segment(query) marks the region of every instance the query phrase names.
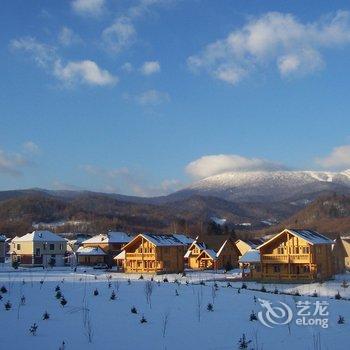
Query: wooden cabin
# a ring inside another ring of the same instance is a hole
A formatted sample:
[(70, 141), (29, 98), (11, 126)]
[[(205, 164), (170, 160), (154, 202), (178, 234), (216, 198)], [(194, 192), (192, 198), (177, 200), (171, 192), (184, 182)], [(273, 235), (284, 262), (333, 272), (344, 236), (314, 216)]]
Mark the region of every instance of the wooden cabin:
[(15, 237), (11, 242), (11, 257), (13, 262), (17, 262), (23, 266), (41, 266), (45, 267), (50, 266), (64, 266), (66, 263), (66, 258), (67, 244), (66, 240), (50, 231), (41, 231), (37, 230), (20, 237)]
[(77, 263), (80, 265), (92, 266), (97, 264), (100, 263), (105, 263), (107, 254), (100, 248), (98, 247), (79, 247), (76, 252), (77, 258)]
[(334, 261), (334, 265), (335, 273), (343, 273), (347, 270), (350, 270), (350, 236), (340, 236), (342, 237), (338, 237), (334, 240), (334, 244), (332, 248), (333, 257)]
[(186, 263), (187, 268), (198, 270), (196, 269), (201, 269), (200, 265), (200, 261), (198, 259), (203, 250), (207, 248), (205, 243), (201, 242), (197, 242), (197, 238), (190, 246), (184, 256)]
[[(130, 242), (132, 238), (128, 234), (123, 232), (118, 232), (110, 231), (106, 234), (100, 234), (88, 239), (83, 241), (80, 245), (84, 248), (99, 248), (106, 254), (100, 255), (98, 260), (101, 260), (103, 255), (103, 261), (98, 262), (103, 262), (111, 266), (113, 265), (113, 258), (120, 253), (122, 249), (126, 244)], [(96, 259), (96, 253), (93, 249), (90, 258), (90, 262)], [(80, 259), (77, 260), (82, 262), (87, 260), (88, 254), (88, 250), (85, 250), (86, 253), (82, 259)], [(81, 254), (78, 251), (77, 254)], [(91, 265), (91, 263), (88, 264)]]
[(179, 273), (184, 271), (184, 244), (177, 239), (172, 235), (139, 234), (131, 241), (123, 247), (123, 251), (125, 251), (125, 257), (123, 263), (124, 272), (129, 273), (151, 273), (155, 274), (162, 273)]
[(245, 253), (239, 258), (239, 265), (242, 271), (242, 278), (252, 279), (253, 280), (257, 280), (261, 279), (261, 263), (260, 254), (259, 250), (254, 249), (250, 249), (252, 250), (249, 250)]
[(217, 263), (217, 256), (215, 251), (207, 248), (202, 250), (196, 259), (196, 264), (197, 262), (198, 269), (203, 270), (208, 269), (213, 270), (211, 269), (216, 269)]
[(238, 260), (240, 255), (240, 251), (236, 245), (234, 240), (232, 238), (228, 238), (223, 242), (221, 246), (217, 252), (217, 256), (216, 267), (218, 269), (232, 270), (230, 269), (234, 268), (238, 267)]
[(262, 238), (253, 238), (251, 239), (239, 239), (235, 241), (235, 243), (240, 252), (240, 256), (243, 256), (246, 252), (256, 248), (263, 243), (264, 243), (264, 239)]
[(261, 265), (261, 279), (271, 281), (306, 281), (323, 280), (331, 278), (334, 273), (334, 268), (332, 256), (332, 247), (333, 241), (315, 231), (307, 230), (285, 229), (258, 247), (260, 253)]

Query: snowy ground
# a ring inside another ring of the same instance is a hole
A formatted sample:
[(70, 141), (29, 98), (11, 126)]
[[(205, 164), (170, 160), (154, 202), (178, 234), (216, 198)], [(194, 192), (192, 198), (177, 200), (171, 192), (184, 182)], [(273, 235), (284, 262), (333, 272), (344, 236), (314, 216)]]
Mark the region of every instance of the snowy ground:
[[(343, 279), (350, 280), (350, 275), (338, 276), (336, 280), (321, 284), (303, 285), (265, 285), (267, 292), (276, 288), (281, 292), (299, 292), (302, 296), (266, 293), (240, 288), (242, 283), (231, 279), (238, 277), (238, 273), (228, 274), (205, 272), (189, 273), (184, 277), (173, 275), (167, 276), (169, 282), (163, 282), (164, 276), (155, 276), (151, 298), (151, 306), (147, 303), (145, 293), (146, 279), (138, 280), (139, 275), (111, 274), (111, 287), (108, 286), (108, 274), (99, 271), (78, 269), (76, 273), (68, 268), (45, 271), (41, 269), (26, 269), (15, 271), (10, 268), (3, 267), (0, 271), (0, 289), (4, 284), (8, 293), (0, 293), (4, 297), (0, 301), (0, 349), (21, 349), (26, 346), (33, 349), (59, 349), (64, 340), (65, 350), (92, 349), (147, 349), (157, 350), (188, 349), (238, 349), (239, 338), (245, 333), (248, 340), (253, 340), (247, 348), (256, 350), (291, 349), (328, 349), (337, 350), (348, 349), (350, 325), (350, 300), (335, 300), (334, 296), (338, 289), (342, 297), (350, 298), (350, 288), (340, 287)], [(295, 314), (297, 301), (326, 301), (329, 305), (329, 327), (313, 326), (297, 326), (293, 320), (289, 325), (278, 325), (273, 328), (266, 327), (259, 321), (250, 321), (249, 317), (253, 309), (256, 313), (263, 310), (257, 298), (288, 304)], [(55, 288), (58, 284), (68, 304), (63, 308), (55, 296)], [(29, 328), (35, 322), (38, 326), (36, 337), (31, 335)], [(248, 288), (260, 289), (262, 285), (254, 283), (247, 283)], [(345, 316), (345, 324), (337, 324), (339, 315)], [(49, 320), (42, 320), (42, 315), (46, 311), (51, 315)], [(8, 311), (5, 310), (5, 304), (9, 300), (13, 307)], [(207, 304), (212, 302), (214, 311), (207, 311)], [(109, 300), (113, 289), (116, 294), (116, 300)], [(20, 305), (21, 295), (25, 296), (25, 305)], [(218, 290), (213, 294), (215, 280), (217, 280)], [(143, 314), (148, 323), (139, 323)], [(137, 308), (137, 314), (130, 313), (133, 306)], [(319, 298), (309, 296), (316, 290)], [(227, 287), (226, 278), (230, 278), (231, 287)], [(93, 295), (96, 288), (99, 292), (98, 296)], [(180, 283), (173, 283), (176, 278)], [(198, 283), (205, 280), (205, 285)], [(320, 346), (314, 344), (318, 341)]]

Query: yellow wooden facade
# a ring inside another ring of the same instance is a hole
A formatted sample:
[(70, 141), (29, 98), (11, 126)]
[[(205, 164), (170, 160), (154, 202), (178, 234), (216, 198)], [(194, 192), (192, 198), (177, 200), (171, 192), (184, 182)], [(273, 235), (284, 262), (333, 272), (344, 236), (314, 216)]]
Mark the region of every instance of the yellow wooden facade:
[(261, 272), (259, 272), (262, 280), (277, 281), (290, 281), (292, 280), (301, 281), (322, 280), (331, 278), (334, 273), (334, 265), (332, 255), (332, 245), (333, 241), (313, 231), (305, 230), (290, 230), (286, 229), (258, 247), (260, 253), (261, 265)]
[(123, 263), (124, 272), (129, 273), (150, 273), (154, 274), (163, 273), (179, 273), (184, 271), (184, 245), (171, 235), (139, 234), (122, 249), (125, 251), (125, 257)]
[(201, 242), (194, 241), (190, 246), (187, 251), (185, 255), (185, 258), (187, 263), (187, 267), (191, 269), (197, 270), (202, 269), (200, 259), (198, 259), (201, 254), (206, 247), (207, 246), (203, 243), (199, 243)]

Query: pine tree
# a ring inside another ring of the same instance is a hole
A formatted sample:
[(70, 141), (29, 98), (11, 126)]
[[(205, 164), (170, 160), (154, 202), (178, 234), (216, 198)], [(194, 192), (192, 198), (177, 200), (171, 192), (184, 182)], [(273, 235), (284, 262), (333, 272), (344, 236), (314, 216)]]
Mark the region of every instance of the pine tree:
[(48, 320), (50, 317), (49, 313), (46, 311), (45, 311), (42, 317), (43, 320)]
[(29, 332), (34, 336), (35, 336), (37, 331), (38, 327), (36, 323), (35, 323), (30, 327)]
[(115, 300), (116, 299), (116, 295), (114, 290), (113, 290), (110, 297), (110, 300)]
[(10, 302), (11, 301), (7, 301), (4, 306), (7, 312), (8, 311), (11, 309), (12, 305)]
[(137, 310), (135, 306), (134, 305), (131, 309), (131, 313), (136, 314), (137, 314)]
[(213, 305), (210, 303), (208, 303), (207, 308), (207, 310), (211, 312), (215, 310), (213, 310)]
[(93, 293), (94, 296), (98, 296), (99, 294), (98, 290), (96, 288)]
[(64, 297), (63, 295), (60, 301), (61, 305), (64, 307), (67, 303), (67, 301)]

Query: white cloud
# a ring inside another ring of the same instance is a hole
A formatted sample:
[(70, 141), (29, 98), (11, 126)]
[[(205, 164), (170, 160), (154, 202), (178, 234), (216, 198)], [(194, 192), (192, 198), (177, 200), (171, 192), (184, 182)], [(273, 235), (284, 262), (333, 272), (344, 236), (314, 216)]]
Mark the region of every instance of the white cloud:
[(18, 176), (22, 175), (22, 167), (29, 165), (31, 163), (30, 160), (23, 156), (22, 154), (18, 153), (12, 153), (4, 152), (6, 151), (0, 149), (0, 173), (12, 176)]
[(93, 61), (86, 60), (82, 61), (69, 62), (63, 66), (60, 61), (56, 61), (54, 69), (54, 73), (56, 77), (65, 83), (69, 84), (79, 83), (91, 85), (96, 85), (100, 86), (109, 85), (113, 85), (118, 82), (118, 78), (110, 73), (106, 70), (102, 69)]
[(56, 51), (54, 47), (44, 44), (38, 41), (32, 37), (25, 37), (21, 38), (12, 40), (10, 44), (10, 48), (14, 50), (23, 51), (29, 54), (35, 62), (35, 63), (44, 68), (48, 67), (56, 57)]
[(125, 62), (121, 67), (122, 70), (128, 73), (132, 72), (134, 69), (133, 65), (129, 62)]
[(269, 171), (287, 169), (283, 165), (263, 159), (255, 158), (248, 158), (232, 154), (220, 154), (218, 155), (212, 155), (204, 156), (188, 164), (185, 169), (188, 174), (195, 179), (199, 179), (231, 171), (257, 171), (261, 170), (265, 171)]
[(337, 13), (323, 17), (315, 22), (303, 23), (292, 15), (275, 12), (271, 12), (256, 18), (250, 18), (246, 24), (239, 29), (233, 31), (224, 39), (209, 44), (199, 54), (189, 57), (187, 61), (190, 68), (194, 71), (206, 71), (215, 78), (226, 82), (235, 85), (254, 71), (264, 68), (271, 64), (275, 64), (280, 74), (284, 77), (309, 73), (321, 69), (325, 66), (321, 51), (336, 47), (345, 45), (350, 43), (350, 12), (344, 11), (338, 11)]
[(39, 153), (40, 151), (40, 149), (38, 145), (32, 141), (27, 141), (22, 145), (23, 147), (24, 152), (29, 153), (27, 154), (32, 154), (34, 155)]
[(82, 16), (97, 17), (104, 13), (105, 7), (105, 0), (75, 0), (71, 3), (73, 11), (80, 15)]
[(58, 35), (58, 40), (60, 43), (62, 45), (67, 47), (81, 42), (82, 41), (80, 37), (71, 29), (67, 27), (63, 26), (65, 27), (62, 27)]
[(130, 19), (126, 17), (122, 17), (117, 19), (114, 23), (105, 29), (102, 34), (102, 38), (105, 44), (108, 49), (118, 53), (132, 45), (136, 39), (136, 31), (134, 26)]
[(170, 97), (168, 93), (152, 89), (146, 91), (135, 97), (136, 102), (144, 106), (156, 106), (170, 101)]
[(113, 85), (118, 82), (118, 77), (112, 74), (106, 70), (99, 67), (96, 62), (89, 60), (73, 61), (63, 64), (61, 59), (57, 54), (55, 48), (39, 42), (34, 38), (28, 37), (12, 40), (10, 47), (15, 50), (27, 52), (38, 66), (45, 69), (48, 72), (67, 85), (70, 85), (78, 83), (98, 86)]
[(350, 145), (342, 145), (344, 146), (335, 147), (329, 155), (323, 158), (320, 158), (316, 159), (316, 163), (325, 168), (342, 169), (350, 168)]
[(152, 75), (152, 74), (160, 72), (160, 63), (157, 61), (147, 61), (141, 66), (140, 70), (143, 75)]

